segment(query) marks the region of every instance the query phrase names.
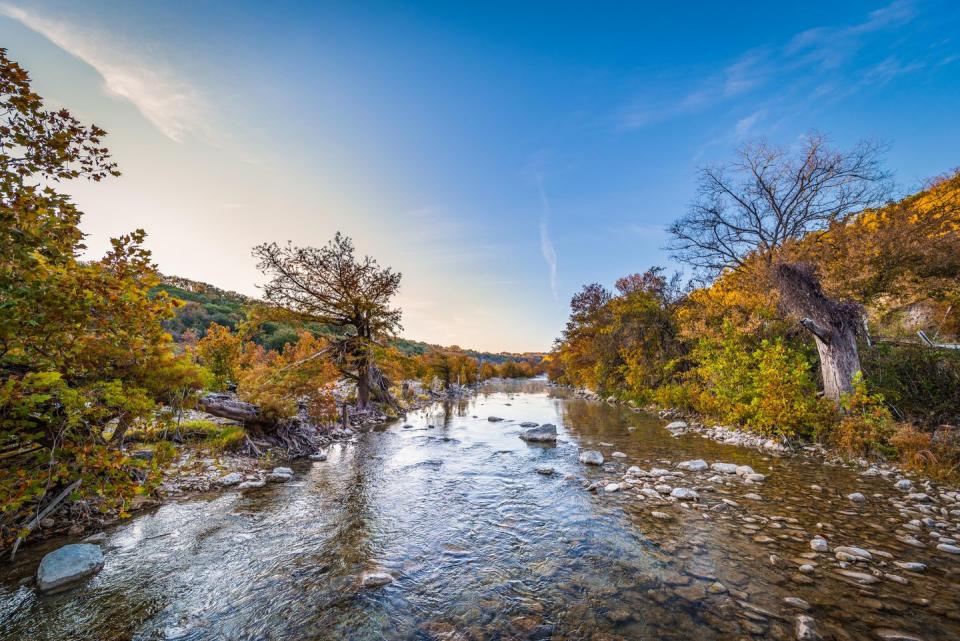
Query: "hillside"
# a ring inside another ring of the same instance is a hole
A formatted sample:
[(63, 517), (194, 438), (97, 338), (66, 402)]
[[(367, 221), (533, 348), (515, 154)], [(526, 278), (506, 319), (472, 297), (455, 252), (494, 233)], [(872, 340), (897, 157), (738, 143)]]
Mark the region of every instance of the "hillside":
[[(247, 318), (247, 311), (258, 302), (255, 298), (235, 292), (222, 289), (210, 284), (181, 277), (163, 275), (161, 284), (153, 289), (152, 295), (162, 292), (185, 303), (176, 309), (176, 317), (163, 324), (177, 342), (183, 342), (190, 332), (199, 338), (205, 335), (209, 326), (214, 323), (236, 330), (237, 326)], [(535, 352), (521, 353), (501, 352), (497, 353), (468, 349), (462, 349), (456, 346), (443, 346), (406, 338), (396, 338), (391, 344), (406, 356), (420, 355), (433, 351), (455, 351), (479, 360), (499, 364), (510, 360), (537, 363), (543, 360), (544, 354)], [(280, 349), (286, 344), (295, 342), (298, 334), (293, 326), (282, 323), (264, 322), (253, 340), (267, 348)], [(317, 325), (309, 328), (319, 334), (331, 334), (331, 329)]]

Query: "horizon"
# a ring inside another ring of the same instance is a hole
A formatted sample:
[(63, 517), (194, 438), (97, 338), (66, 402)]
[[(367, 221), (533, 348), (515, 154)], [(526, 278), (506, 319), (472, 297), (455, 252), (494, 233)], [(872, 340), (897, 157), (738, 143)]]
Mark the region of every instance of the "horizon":
[(954, 120), (960, 85), (960, 8), (943, 1), (808, 4), (801, 8), (700, 6), (695, 21), (678, 7), (585, 12), (573, 7), (448, 6), (441, 3), (303, 6), (295, 2), (268, 8), (253, 3), (133, 5), (113, 2), (0, 2), (0, 34), (9, 54), (30, 73), (35, 89), (51, 105), (64, 105), (83, 121), (101, 126), (123, 177), (68, 187), (83, 212), (89, 259), (104, 254), (109, 238), (143, 227), (159, 271), (255, 297), (263, 280), (250, 251), (260, 241), (322, 246), (339, 230), (353, 238), (359, 251), (404, 274), (397, 305), (403, 310), (403, 338), (493, 352), (547, 352), (567, 318), (569, 297), (587, 282), (610, 284), (618, 277), (657, 265), (680, 270), (663, 249), (667, 227), (694, 197), (697, 166), (727, 159), (738, 144), (761, 136), (788, 146), (814, 128), (828, 134), (841, 149), (865, 138), (890, 142), (885, 161), (903, 194), (956, 166), (951, 154), (960, 141)]

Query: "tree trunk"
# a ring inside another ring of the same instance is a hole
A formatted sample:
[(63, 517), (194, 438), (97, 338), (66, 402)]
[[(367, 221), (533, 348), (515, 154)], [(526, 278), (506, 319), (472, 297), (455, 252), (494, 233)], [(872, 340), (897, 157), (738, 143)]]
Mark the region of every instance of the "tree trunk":
[(110, 444), (117, 447), (122, 447), (125, 435), (130, 425), (129, 418), (124, 415), (118, 418), (118, 422), (110, 440)]
[(365, 361), (358, 364), (357, 377), (357, 406), (358, 410), (366, 410), (369, 404), (370, 390), (370, 377), (369, 364)]
[(198, 404), (203, 411), (216, 416), (250, 424), (258, 424), (264, 422), (261, 412), (260, 407), (254, 404), (241, 401), (235, 397), (228, 394), (211, 393), (203, 396)]
[(841, 396), (850, 393), (853, 388), (852, 382), (854, 377), (861, 369), (854, 331), (850, 328), (844, 328), (840, 330), (833, 330), (825, 335), (826, 341), (814, 331), (814, 336), (818, 351), (824, 388), (824, 395), (838, 404)]

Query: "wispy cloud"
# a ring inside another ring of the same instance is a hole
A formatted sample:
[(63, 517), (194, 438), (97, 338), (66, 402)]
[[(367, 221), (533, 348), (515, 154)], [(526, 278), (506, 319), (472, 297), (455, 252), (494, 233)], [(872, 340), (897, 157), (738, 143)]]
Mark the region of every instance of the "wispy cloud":
[(60, 48), (94, 68), (103, 79), (105, 92), (109, 95), (129, 102), (153, 125), (164, 135), (174, 141), (181, 142), (189, 135), (208, 135), (204, 104), (197, 91), (172, 72), (134, 47), (123, 43), (116, 34), (69, 22), (59, 17), (48, 16), (7, 3), (0, 3), (0, 14), (19, 22), (31, 30), (45, 37)]
[(543, 185), (542, 175), (538, 172), (536, 174), (536, 180), (541, 202), (541, 213), (539, 225), (540, 241), (540, 246), (543, 257), (548, 266), (551, 291), (555, 300), (559, 300), (557, 281), (557, 256), (554, 245), (549, 233), (549, 221), (551, 210), (550, 203)]
[[(734, 128), (736, 135), (745, 135), (771, 109), (779, 105), (806, 108), (811, 100), (839, 99), (866, 88), (921, 69), (925, 66), (922, 61), (901, 59), (897, 56), (896, 45), (889, 36), (917, 15), (914, 4), (908, 0), (897, 0), (866, 15), (861, 22), (840, 26), (820, 26), (800, 32), (781, 43), (775, 43), (748, 50), (715, 72), (702, 77), (693, 87), (664, 100), (636, 100), (619, 112), (618, 123), (621, 129), (634, 129), (699, 112), (749, 96), (755, 109), (751, 115), (739, 120)], [(837, 92), (825, 93), (825, 87), (843, 88)]]

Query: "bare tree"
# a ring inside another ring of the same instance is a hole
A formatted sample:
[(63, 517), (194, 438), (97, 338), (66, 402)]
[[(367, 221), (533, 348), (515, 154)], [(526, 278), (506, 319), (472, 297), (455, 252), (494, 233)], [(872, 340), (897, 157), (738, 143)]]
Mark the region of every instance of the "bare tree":
[(832, 222), (884, 201), (889, 193), (889, 175), (879, 167), (883, 146), (874, 142), (862, 142), (845, 152), (830, 149), (823, 134), (810, 133), (796, 152), (761, 141), (741, 146), (730, 163), (702, 168), (699, 174), (698, 196), (687, 213), (669, 227), (673, 238), (669, 246), (675, 256), (709, 275), (716, 275), (725, 268), (742, 266), (748, 257), (759, 256), (768, 266), (774, 262), (779, 248), (786, 242), (827, 226)]
[(371, 354), (372, 345), (381, 339), (393, 336), (400, 328), (401, 310), (390, 308), (390, 299), (398, 292), (401, 274), (382, 267), (371, 257), (355, 258), (352, 240), (339, 233), (323, 248), (287, 246), (268, 243), (253, 248), (253, 255), (259, 259), (258, 268), (273, 279), (264, 286), (264, 297), (269, 303), (293, 312), (302, 320), (331, 326), (339, 332), (340, 338), (334, 342), (334, 357), (343, 375), (357, 382), (357, 407), (361, 410), (367, 409), (370, 397), (371, 375), (379, 379)]
[(860, 368), (855, 339), (859, 308), (830, 299), (822, 292), (818, 278), (811, 267), (781, 263), (784, 244), (885, 201), (889, 193), (889, 175), (880, 166), (883, 145), (863, 141), (847, 152), (830, 149), (823, 134), (809, 134), (796, 151), (759, 142), (741, 146), (732, 162), (700, 170), (698, 195), (687, 214), (670, 226), (672, 254), (710, 278), (729, 268), (741, 268), (754, 261), (769, 271), (787, 311), (803, 316), (802, 325), (812, 333), (818, 348), (826, 395), (835, 401), (852, 388), (852, 378)]

